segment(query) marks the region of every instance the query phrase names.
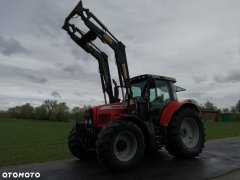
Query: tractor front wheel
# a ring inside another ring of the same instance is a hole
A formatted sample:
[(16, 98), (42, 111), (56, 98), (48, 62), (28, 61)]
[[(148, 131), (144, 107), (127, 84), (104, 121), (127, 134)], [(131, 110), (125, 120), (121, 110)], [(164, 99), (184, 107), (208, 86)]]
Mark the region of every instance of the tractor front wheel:
[(114, 170), (119, 170), (128, 169), (133, 167), (137, 165), (141, 160), (144, 154), (144, 148), (145, 148), (143, 135), (141, 131), (138, 126), (130, 122), (126, 121), (120, 121), (120, 120), (111, 123), (103, 128), (99, 134), (96, 144), (96, 148), (98, 157), (98, 159), (102, 162), (108, 167)]
[(92, 159), (96, 157), (95, 149), (94, 145), (95, 147), (94, 135), (87, 131), (87, 130), (84, 125), (85, 124), (77, 123), (72, 129), (70, 132), (68, 139), (68, 146), (71, 153), (76, 157), (83, 160), (87, 160)]
[(205, 138), (205, 136), (203, 124), (199, 116), (197, 111), (191, 108), (185, 108), (176, 113), (168, 126), (167, 131), (167, 144), (166, 148), (169, 152), (171, 154), (177, 157), (184, 158), (192, 158), (199, 155), (199, 153), (201, 153), (204, 146)]

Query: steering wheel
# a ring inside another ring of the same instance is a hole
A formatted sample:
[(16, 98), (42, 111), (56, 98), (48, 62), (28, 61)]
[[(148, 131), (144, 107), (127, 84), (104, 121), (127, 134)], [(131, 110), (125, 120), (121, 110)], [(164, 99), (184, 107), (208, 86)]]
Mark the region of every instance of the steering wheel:
[(154, 99), (153, 102), (162, 102), (160, 103), (164, 102), (164, 98), (163, 94), (159, 96)]

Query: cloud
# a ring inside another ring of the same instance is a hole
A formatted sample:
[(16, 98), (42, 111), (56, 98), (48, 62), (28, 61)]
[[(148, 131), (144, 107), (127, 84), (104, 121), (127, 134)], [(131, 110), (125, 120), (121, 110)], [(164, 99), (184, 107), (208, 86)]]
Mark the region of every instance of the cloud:
[(214, 80), (220, 83), (227, 83), (229, 82), (236, 83), (240, 82), (240, 71), (238, 70), (234, 70), (229, 72), (225, 75), (216, 75), (214, 76)]
[(201, 75), (195, 75), (192, 77), (195, 83), (201, 83), (207, 81), (207, 77), (205, 75), (199, 76)]
[[(65, 66), (61, 69), (61, 72), (63, 76), (69, 79), (75, 79), (80, 80), (84, 82), (85, 81), (92, 82), (96, 82), (96, 77), (99, 77), (98, 73), (97, 62), (95, 62), (95, 65), (91, 68), (88, 66), (83, 67), (80, 65), (76, 63), (76, 64), (69, 65)], [(95, 70), (92, 70), (93, 69)]]
[(81, 94), (78, 92), (74, 92), (77, 96), (81, 97)]
[(197, 99), (198, 98), (205, 95), (205, 92), (193, 91), (195, 92), (185, 92), (184, 95), (185, 93), (185, 98), (191, 98), (189, 99), (193, 98)]
[(45, 78), (36, 76), (29, 74), (22, 74), (23, 76), (27, 78), (33, 82), (38, 83), (44, 83), (48, 80)]
[(42, 84), (47, 82), (47, 79), (41, 76), (39, 72), (38, 74), (37, 72), (30, 69), (22, 68), (18, 67), (15, 65), (8, 65), (0, 64), (0, 73), (1, 77), (10, 78), (20, 79), (20, 81), (24, 81), (24, 79), (30, 80), (31, 82), (38, 83)]
[[(186, 93), (179, 96), (194, 97), (203, 104), (209, 97), (220, 106), (230, 106), (234, 104), (239, 92), (240, 84), (238, 71), (228, 71), (234, 67), (240, 67), (239, 54), (239, 41), (240, 23), (239, 19), (240, 13), (239, 9), (240, 1), (216, 0), (206, 0), (198, 1), (186, 0), (182, 1), (174, 0), (169, 1), (163, 0), (153, 0), (147, 2), (143, 0), (129, 0), (116, 1), (108, 0), (103, 1), (93, 0), (83, 2), (85, 7), (90, 9), (126, 47), (130, 76), (148, 73), (176, 77), (178, 85), (187, 89)], [(0, 98), (6, 100), (0, 102), (0, 108), (10, 106), (8, 100), (13, 104), (29, 102), (40, 103), (44, 99), (54, 97), (50, 94), (58, 90), (61, 94), (62, 100), (72, 105), (97, 104), (103, 101), (98, 71), (98, 63), (90, 54), (85, 52), (72, 41), (67, 33), (61, 29), (65, 18), (76, 4), (78, 0), (60, 1), (43, 0), (39, 1), (20, 0), (22, 1), (9, 0), (0, 2), (0, 20), (1, 24), (0, 43), (0, 79), (1, 85)], [(110, 68), (112, 77), (118, 79), (114, 56), (110, 48), (101, 44), (100, 48), (108, 55)], [(224, 82), (234, 82), (234, 88), (225, 86)], [(79, 19), (75, 19), (80, 26)], [(233, 92), (237, 95), (232, 96)]]
[(55, 98), (61, 98), (61, 95), (58, 93), (60, 92), (54, 91), (50, 93), (52, 94), (51, 95)]
[(12, 37), (9, 37), (7, 38), (1, 35), (0, 36), (0, 52), (4, 55), (9, 56), (15, 54), (24, 53), (28, 53), (28, 52), (17, 40)]

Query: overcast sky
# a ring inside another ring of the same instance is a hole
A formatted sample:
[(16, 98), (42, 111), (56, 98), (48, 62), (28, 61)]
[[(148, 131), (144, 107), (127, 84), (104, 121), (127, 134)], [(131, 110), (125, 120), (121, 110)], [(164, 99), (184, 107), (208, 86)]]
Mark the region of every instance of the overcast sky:
[[(179, 94), (180, 99), (192, 98), (203, 104), (207, 99), (220, 107), (228, 107), (235, 104), (240, 97), (240, 0), (234, 0), (130, 0), (113, 1), (86, 0), (82, 3), (93, 12), (110, 30), (114, 35), (126, 45), (128, 61), (131, 76), (147, 73), (175, 77), (178, 85), (188, 90)], [(39, 105), (44, 99), (54, 99), (67, 102), (71, 106), (88, 104), (92, 105), (104, 102), (99, 78), (97, 62), (93, 58), (78, 47), (61, 28), (65, 18), (79, 0), (0, 0), (0, 109), (4, 109), (29, 102), (33, 105)], [(109, 54), (111, 67), (114, 67), (113, 54)], [(111, 52), (107, 47), (103, 46), (104, 51)], [(111, 73), (116, 76), (115, 68)]]

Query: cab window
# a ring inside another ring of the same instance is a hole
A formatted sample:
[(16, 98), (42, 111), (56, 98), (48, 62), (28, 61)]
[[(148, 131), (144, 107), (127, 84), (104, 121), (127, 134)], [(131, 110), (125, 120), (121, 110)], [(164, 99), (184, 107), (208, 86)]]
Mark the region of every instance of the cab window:
[(151, 102), (156, 99), (157, 95), (156, 97), (156, 89), (154, 88), (150, 88), (149, 92), (150, 90), (150, 97), (149, 101)]
[(138, 97), (144, 96), (143, 95), (143, 93), (146, 83), (145, 79), (144, 81), (133, 83), (132, 83), (131, 87), (133, 95), (133, 98)]
[(156, 81), (156, 97), (157, 95), (156, 99), (161, 102), (170, 101), (171, 99), (170, 94), (169, 85), (167, 81), (157, 80)]

